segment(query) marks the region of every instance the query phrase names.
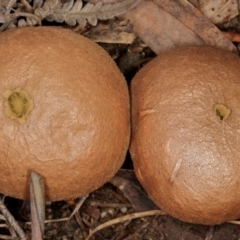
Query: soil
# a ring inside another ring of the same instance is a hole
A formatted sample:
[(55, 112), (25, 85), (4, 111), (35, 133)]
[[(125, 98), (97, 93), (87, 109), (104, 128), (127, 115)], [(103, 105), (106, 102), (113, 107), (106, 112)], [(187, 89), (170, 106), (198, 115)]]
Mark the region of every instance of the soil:
[[(45, 230), (44, 239), (67, 240), (84, 240), (88, 235), (90, 230), (103, 223), (116, 218), (136, 212), (129, 202), (116, 187), (108, 183), (101, 188), (90, 194), (79, 211), (72, 219), (59, 222), (55, 219), (67, 218), (72, 212), (78, 199), (67, 202), (63, 201), (57, 202), (46, 202), (46, 219), (53, 221), (45, 224)], [(185, 223), (166, 215), (161, 216), (154, 216), (137, 219), (116, 224), (102, 230), (94, 234), (90, 239), (93, 240), (194, 240), (236, 240), (240, 239), (240, 229), (238, 225), (227, 223), (217, 226), (212, 227)], [(26, 239), (31, 239), (31, 228), (29, 223), (30, 219), (30, 209), (29, 202), (25, 202), (12, 198), (6, 197), (5, 202), (6, 206), (13, 214), (15, 219), (19, 221), (20, 225), (26, 234)], [(7, 227), (0, 227), (0, 235), (12, 236)], [(1, 239), (20, 239), (13, 236), (10, 238), (0, 238)], [(6, 222), (2, 220), (0, 223), (2, 225)]]

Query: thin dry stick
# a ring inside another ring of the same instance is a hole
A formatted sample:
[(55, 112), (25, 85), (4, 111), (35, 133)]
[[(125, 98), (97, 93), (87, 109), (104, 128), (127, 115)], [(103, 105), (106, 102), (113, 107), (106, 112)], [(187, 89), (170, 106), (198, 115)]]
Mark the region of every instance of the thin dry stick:
[(147, 211), (135, 213), (127, 215), (117, 218), (114, 219), (106, 222), (100, 225), (91, 231), (87, 238), (84, 240), (90, 240), (90, 237), (95, 233), (98, 231), (115, 224), (138, 218), (146, 217), (149, 216), (158, 215), (162, 215), (166, 214), (164, 213), (160, 210), (149, 210), (151, 211)]
[[(17, 239), (17, 235), (14, 229), (11, 225), (8, 224), (8, 231), (10, 232), (12, 239), (16, 240)], [(26, 240), (26, 238), (23, 239)]]
[[(14, 230), (11, 226), (12, 225), (10, 225), (6, 223), (2, 224), (0, 224), (0, 228), (7, 228), (9, 231), (11, 235), (12, 236), (6, 235), (4, 235), (0, 234), (0, 239), (5, 239), (3, 240), (8, 239), (16, 239), (17, 236), (15, 231)], [(0, 220), (2, 220), (6, 221), (5, 217), (4, 216), (0, 214)]]
[[(67, 221), (71, 219), (74, 215), (80, 208), (88, 196), (89, 195), (86, 195), (82, 197), (76, 205), (73, 211), (69, 217), (62, 218), (58, 219), (45, 220), (44, 223), (48, 223), (57, 222)], [(31, 224), (31, 222), (26, 222), (26, 224)]]
[(108, 203), (97, 201), (91, 201), (89, 204), (92, 206), (107, 207), (118, 208), (125, 207), (129, 207), (133, 206), (129, 203)]
[(17, 1), (18, 0), (10, 0), (8, 3), (8, 4), (6, 8), (7, 9), (6, 13), (9, 13), (10, 12), (12, 7)]
[(5, 240), (9, 239), (13, 240), (13, 237), (11, 236), (1, 235), (0, 233), (0, 239)]
[(33, 8), (29, 3), (27, 0), (21, 0), (21, 2), (27, 9), (30, 13), (34, 13), (34, 9)]
[(80, 208), (84, 202), (88, 197), (90, 195), (86, 194), (88, 195), (83, 196), (76, 205), (74, 209), (69, 218), (69, 220), (74, 216), (77, 211), (79, 211)]
[(82, 219), (78, 210), (75, 214), (75, 218), (78, 224), (81, 231), (81, 232), (83, 239), (86, 239), (87, 235), (84, 224), (83, 223)]
[(21, 228), (12, 215), (5, 206), (1, 200), (0, 201), (0, 210), (8, 222), (14, 229), (20, 238), (20, 239), (24, 239), (26, 238), (25, 234)]
[(125, 238), (123, 239), (125, 240), (140, 239), (142, 237), (144, 236), (140, 236), (143, 234), (140, 235), (140, 233), (143, 229), (147, 229), (147, 228), (150, 223), (151, 222), (147, 222), (143, 223), (133, 234), (131, 234)]
[(227, 222), (229, 223), (237, 225), (240, 225), (240, 221), (234, 220), (230, 221)]
[(213, 238), (215, 227), (214, 226), (210, 226), (207, 232), (204, 240), (212, 240)]

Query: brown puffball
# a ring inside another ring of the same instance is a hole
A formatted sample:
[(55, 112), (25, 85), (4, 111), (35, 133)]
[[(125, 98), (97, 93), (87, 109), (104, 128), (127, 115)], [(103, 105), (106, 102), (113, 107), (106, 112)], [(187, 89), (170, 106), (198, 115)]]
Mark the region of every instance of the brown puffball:
[(131, 84), (132, 112), (132, 138), (130, 149), (137, 177), (155, 203), (166, 213), (186, 222), (214, 225), (240, 217), (240, 85), (240, 59), (233, 53), (211, 47), (185, 47), (171, 50), (160, 55), (140, 70), (134, 78)]
[(46, 186), (46, 199), (51, 200), (58, 200), (79, 197), (88, 193), (98, 188), (108, 181), (117, 171), (123, 163), (129, 142), (130, 129), (129, 118), (129, 98), (127, 85), (123, 76), (111, 58), (103, 49), (93, 42), (69, 30), (55, 27), (32, 27), (9, 30), (0, 34), (0, 90), (1, 94), (0, 111), (0, 192), (13, 197), (24, 199), (29, 198), (29, 172), (33, 170), (43, 176)]

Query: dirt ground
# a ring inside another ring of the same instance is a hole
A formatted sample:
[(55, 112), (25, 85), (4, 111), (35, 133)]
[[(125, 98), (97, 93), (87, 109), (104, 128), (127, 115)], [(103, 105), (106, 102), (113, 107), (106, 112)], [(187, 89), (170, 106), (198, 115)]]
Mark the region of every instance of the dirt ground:
[[(157, 209), (153, 204), (153, 208), (144, 202), (145, 199), (135, 195), (127, 199), (119, 189), (111, 183), (107, 183), (101, 188), (90, 194), (80, 209), (71, 219), (67, 219), (71, 214), (79, 199), (76, 199), (71, 201), (49, 202), (46, 203), (46, 218), (44, 239), (67, 240), (85, 240), (89, 234), (89, 232), (98, 226), (105, 223), (136, 212), (130, 201), (136, 205), (137, 203), (142, 204), (149, 210), (153, 209)], [(116, 224), (110, 224), (109, 227), (104, 228), (92, 235), (91, 240), (236, 240), (240, 239), (240, 228), (238, 225), (227, 223), (217, 226), (207, 226), (185, 223), (166, 215), (156, 215), (155, 216), (141, 217), (131, 220), (126, 220), (122, 223), (119, 219)], [(4, 202), (6, 206), (12, 213), (15, 218), (19, 223), (26, 235), (26, 239), (31, 239), (31, 228), (29, 223), (30, 219), (30, 206), (28, 202), (6, 197)], [(10, 229), (9, 225), (0, 228), (0, 235), (5, 235), (6, 237), (0, 239), (18, 239)], [(131, 172), (132, 178), (131, 183), (136, 184), (136, 180), (132, 171)], [(6, 222), (2, 220), (0, 223), (3, 226)], [(63, 219), (63, 221), (58, 222), (59, 219)], [(129, 172), (129, 170), (120, 170), (125, 171)]]

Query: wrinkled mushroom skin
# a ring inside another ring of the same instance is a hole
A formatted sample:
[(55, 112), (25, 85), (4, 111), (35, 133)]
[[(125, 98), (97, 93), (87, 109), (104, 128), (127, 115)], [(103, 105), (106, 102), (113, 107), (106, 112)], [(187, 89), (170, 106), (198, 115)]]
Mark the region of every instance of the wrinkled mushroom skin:
[(131, 84), (132, 118), (132, 137), (130, 149), (137, 177), (156, 204), (168, 214), (187, 222), (213, 225), (240, 218), (240, 153), (239, 149), (240, 135), (240, 60), (237, 55), (220, 49), (204, 46), (206, 47), (188, 47), (178, 48), (161, 54), (140, 70), (134, 78)]
[(44, 177), (46, 188), (46, 199), (51, 200), (59, 200), (79, 197), (97, 189), (113, 177), (123, 163), (129, 143), (130, 128), (129, 97), (127, 83), (112, 59), (103, 49), (93, 42), (69, 30), (55, 27), (28, 27), (8, 30), (0, 34), (0, 55), (5, 57), (0, 57), (0, 90), (2, 98), (0, 102), (0, 167), (1, 171), (0, 184), (0, 192), (10, 196), (22, 199), (27, 199), (29, 195), (29, 173), (32, 169)]

